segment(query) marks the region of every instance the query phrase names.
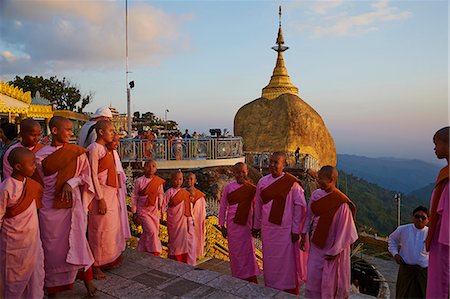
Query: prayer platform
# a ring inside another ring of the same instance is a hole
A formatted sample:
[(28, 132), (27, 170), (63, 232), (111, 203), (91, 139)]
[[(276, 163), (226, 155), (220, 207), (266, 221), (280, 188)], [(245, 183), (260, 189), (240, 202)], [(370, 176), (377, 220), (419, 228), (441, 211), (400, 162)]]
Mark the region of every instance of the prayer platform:
[[(234, 278), (227, 274), (220, 272), (226, 269), (229, 263), (217, 260), (221, 263), (216, 265), (210, 260), (200, 264), (196, 267), (163, 258), (157, 257), (128, 248), (124, 253), (124, 261), (120, 267), (105, 272), (107, 277), (105, 280), (96, 280), (95, 283), (98, 289), (96, 298), (102, 299), (117, 298), (218, 298), (222, 299), (233, 298), (305, 298), (301, 296), (296, 296), (264, 286), (260, 281), (258, 285)], [(82, 282), (77, 280), (73, 290), (61, 293), (59, 298), (85, 298), (86, 291)], [(375, 298), (361, 294), (350, 295), (350, 298)], [(206, 268), (211, 267), (215, 271), (203, 269), (202, 265)]]

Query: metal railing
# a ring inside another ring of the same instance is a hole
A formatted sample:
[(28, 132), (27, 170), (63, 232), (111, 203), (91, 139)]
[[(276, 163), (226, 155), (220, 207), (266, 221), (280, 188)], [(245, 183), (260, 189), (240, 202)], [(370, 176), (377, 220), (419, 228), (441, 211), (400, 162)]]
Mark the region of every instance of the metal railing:
[(120, 143), (119, 150), (120, 155), (123, 162), (139, 162), (151, 159), (156, 160), (199, 160), (226, 159), (243, 157), (242, 137), (231, 137), (229, 138), (175, 139), (169, 140), (165, 138), (152, 140), (150, 139), (122, 139)]
[[(286, 153), (287, 157), (287, 163), (286, 168), (297, 168), (306, 170), (310, 169), (319, 170), (319, 161), (314, 157), (308, 154), (301, 153), (296, 157), (295, 153)], [(245, 152), (246, 162), (254, 167), (259, 169), (268, 167), (271, 153), (269, 152)]]

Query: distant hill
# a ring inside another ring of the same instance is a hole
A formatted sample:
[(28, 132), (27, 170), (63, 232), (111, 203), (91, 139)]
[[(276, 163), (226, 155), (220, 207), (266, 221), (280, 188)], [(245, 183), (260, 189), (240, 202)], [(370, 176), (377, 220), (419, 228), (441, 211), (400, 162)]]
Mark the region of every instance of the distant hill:
[[(340, 170), (339, 180), (338, 184), (340, 189), (350, 197), (357, 207), (357, 223), (360, 228), (364, 227), (366, 231), (372, 231), (385, 236), (391, 233), (397, 226), (397, 204), (394, 198), (396, 192), (383, 188), (376, 184), (368, 182), (365, 180), (349, 174), (347, 175), (344, 171)], [(401, 223), (403, 224), (411, 222), (411, 214), (413, 209), (420, 205), (429, 207), (429, 198), (418, 198), (414, 196), (408, 195), (401, 193)]]
[(433, 193), (435, 183), (430, 183), (430, 184), (424, 187), (413, 191), (408, 194), (417, 198), (429, 201), (431, 199), (432, 191)]
[(435, 181), (437, 174), (441, 167), (439, 165), (425, 162), (420, 160), (389, 158), (370, 158), (361, 156), (342, 154), (337, 154), (337, 167), (345, 172), (364, 179), (370, 182), (375, 183), (387, 189), (409, 193), (425, 186)]

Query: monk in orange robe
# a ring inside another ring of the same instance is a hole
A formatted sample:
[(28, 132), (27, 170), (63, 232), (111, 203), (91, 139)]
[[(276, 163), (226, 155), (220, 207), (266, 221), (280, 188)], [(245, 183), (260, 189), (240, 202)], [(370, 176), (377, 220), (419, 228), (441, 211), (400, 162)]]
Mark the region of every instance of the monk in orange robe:
[(8, 156), (9, 164), (13, 167), (12, 175), (6, 178), (0, 185), (0, 274), (0, 294), (0, 298), (43, 298), (44, 278), (44, 257), (40, 235), (36, 202), (41, 201), (43, 189), (39, 183), (30, 178), (36, 170), (34, 154), (26, 148), (18, 147), (9, 152)]
[(121, 224), (119, 195), (118, 178), (113, 151), (109, 150), (105, 145), (112, 142), (114, 138), (114, 129), (112, 123), (108, 120), (101, 120), (96, 123), (96, 129), (97, 136), (96, 142), (91, 144), (86, 148), (89, 152), (89, 162), (91, 167), (92, 179), (95, 190), (95, 197), (89, 210), (88, 219), (88, 240), (95, 260), (93, 270), (94, 278), (99, 279), (105, 279), (105, 274), (100, 270), (103, 268), (112, 268), (119, 264), (122, 260), (122, 252), (125, 248)]

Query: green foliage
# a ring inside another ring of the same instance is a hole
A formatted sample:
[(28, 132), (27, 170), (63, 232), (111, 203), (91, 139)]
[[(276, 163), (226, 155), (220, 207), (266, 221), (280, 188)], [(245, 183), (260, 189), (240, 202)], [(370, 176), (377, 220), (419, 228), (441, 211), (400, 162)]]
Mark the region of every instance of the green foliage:
[(28, 75), (22, 78), (16, 75), (15, 80), (8, 82), (26, 91), (30, 91), (33, 98), (38, 90), (40, 95), (56, 105), (56, 109), (61, 110), (66, 110), (82, 112), (85, 106), (89, 104), (92, 100), (93, 96), (92, 92), (86, 95), (81, 95), (79, 88), (76, 86), (71, 84), (65, 77), (61, 80), (54, 76), (47, 79), (41, 76), (28, 76)]
[[(364, 230), (372, 233), (376, 232), (380, 235), (389, 235), (397, 226), (397, 204), (394, 198), (395, 192), (383, 188), (375, 184), (366, 181), (360, 178), (347, 174), (339, 170), (339, 180), (338, 185), (339, 189), (346, 193), (349, 197), (357, 206), (357, 224), (360, 230)], [(401, 224), (410, 223), (413, 209), (420, 205), (429, 207), (429, 200), (419, 199), (412, 195), (408, 195), (401, 193)]]

